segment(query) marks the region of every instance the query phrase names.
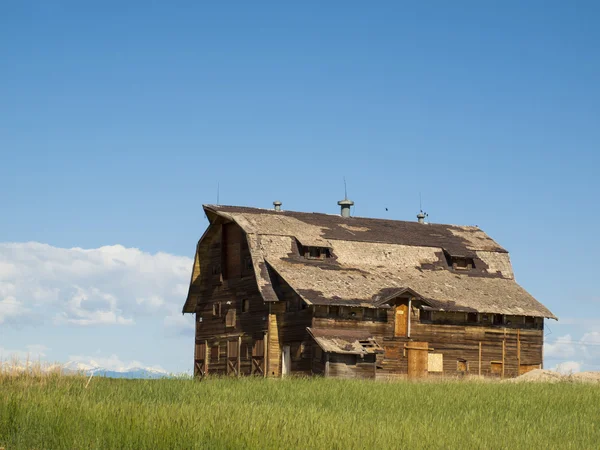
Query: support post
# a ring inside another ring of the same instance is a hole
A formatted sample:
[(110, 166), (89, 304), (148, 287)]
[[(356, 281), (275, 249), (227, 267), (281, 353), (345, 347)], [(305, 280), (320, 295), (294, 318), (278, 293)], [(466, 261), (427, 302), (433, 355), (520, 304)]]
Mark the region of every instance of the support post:
[(503, 339), (502, 344), (502, 379), (504, 379), (505, 375), (505, 355), (506, 339)]
[(205, 345), (204, 366), (204, 371), (205, 375), (208, 375), (209, 363), (209, 354), (208, 341), (206, 340), (204, 341)]
[(478, 375), (481, 376), (482, 368), (482, 343), (480, 340), (479, 345), (479, 352), (478, 371)]
[(412, 306), (411, 308), (412, 300), (412, 296), (408, 301), (408, 316), (407, 333), (407, 337), (410, 338), (411, 334), (411, 318)]
[(269, 334), (267, 330), (264, 334), (263, 357), (264, 370), (263, 375), (266, 379), (268, 373), (270, 369), (269, 354), (269, 342), (268, 338)]
[(517, 329), (517, 357), (518, 367), (517, 374), (520, 375), (521, 359), (521, 352), (520, 333), (520, 329)]
[(241, 336), (239, 336), (238, 338), (238, 342), (237, 361), (237, 377), (239, 378), (241, 374)]

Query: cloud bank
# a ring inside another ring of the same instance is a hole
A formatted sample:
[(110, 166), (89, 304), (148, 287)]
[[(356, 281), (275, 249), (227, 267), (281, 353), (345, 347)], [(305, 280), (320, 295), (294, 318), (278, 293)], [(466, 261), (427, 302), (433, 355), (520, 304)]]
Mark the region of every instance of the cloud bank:
[(0, 243), (0, 324), (18, 326), (38, 325), (49, 321), (55, 325), (96, 326), (100, 325), (123, 326), (134, 325), (137, 317), (160, 316), (164, 326), (190, 326), (187, 321), (181, 319), (181, 307), (186, 294), (193, 261), (189, 258), (163, 253), (152, 254), (135, 249), (117, 245), (91, 249), (74, 248), (66, 249), (39, 243)]

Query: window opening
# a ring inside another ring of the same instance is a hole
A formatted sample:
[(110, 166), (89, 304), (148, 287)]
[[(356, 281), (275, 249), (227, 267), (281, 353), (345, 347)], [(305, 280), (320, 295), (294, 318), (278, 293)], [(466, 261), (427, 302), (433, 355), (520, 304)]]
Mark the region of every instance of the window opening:
[(478, 321), (477, 313), (467, 313), (467, 322), (470, 323), (477, 323)]
[(243, 299), (242, 302), (242, 312), (245, 313), (249, 312), (250, 308), (250, 300), (248, 299)]

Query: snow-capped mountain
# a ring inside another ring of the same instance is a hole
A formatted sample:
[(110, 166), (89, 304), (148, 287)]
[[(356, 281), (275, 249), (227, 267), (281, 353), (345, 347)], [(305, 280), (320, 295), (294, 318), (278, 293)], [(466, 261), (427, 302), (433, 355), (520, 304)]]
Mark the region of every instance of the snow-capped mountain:
[(82, 372), (87, 375), (104, 376), (114, 378), (134, 378), (153, 379), (170, 377), (171, 375), (167, 372), (161, 369), (146, 367), (139, 367), (115, 368), (111, 369), (99, 366), (92, 363), (90, 364), (74, 361), (70, 361), (67, 363), (62, 365), (62, 370), (65, 372), (80, 373)]

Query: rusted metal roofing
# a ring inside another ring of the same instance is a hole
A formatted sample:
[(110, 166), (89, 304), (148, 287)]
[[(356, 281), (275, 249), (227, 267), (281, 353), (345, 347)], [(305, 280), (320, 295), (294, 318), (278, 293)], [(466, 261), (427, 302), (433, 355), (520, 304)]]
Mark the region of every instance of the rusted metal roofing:
[[(218, 217), (236, 222), (246, 233), (255, 270), (258, 287), (266, 301), (277, 301), (268, 271), (278, 273), (308, 304), (346, 305), (372, 307), (380, 304), (381, 299), (407, 289), (417, 293), (431, 307), (438, 309), (557, 318), (515, 281), (508, 253), (479, 228), (351, 217), (347, 218), (324, 214), (269, 210), (243, 207), (205, 205), (205, 211), (211, 221)], [(331, 257), (324, 260), (308, 260), (298, 253), (297, 243), (331, 248)], [(453, 270), (448, 264), (447, 255), (472, 257), (476, 267), (471, 270)]]
[(342, 354), (349, 354), (364, 355), (376, 353), (382, 353), (384, 351), (369, 332), (358, 330), (326, 329), (321, 328), (307, 328), (308, 332), (323, 351)]

